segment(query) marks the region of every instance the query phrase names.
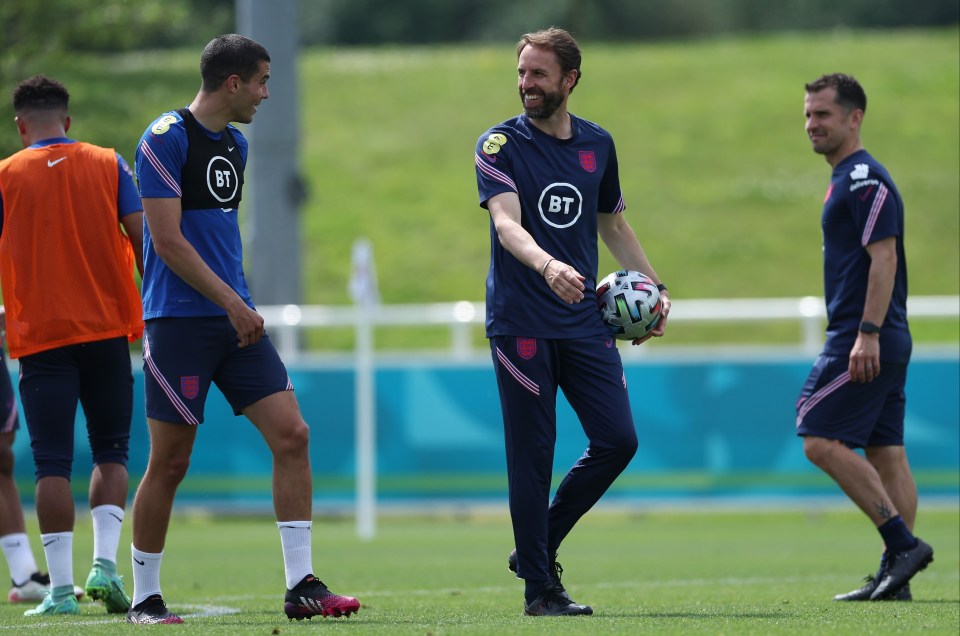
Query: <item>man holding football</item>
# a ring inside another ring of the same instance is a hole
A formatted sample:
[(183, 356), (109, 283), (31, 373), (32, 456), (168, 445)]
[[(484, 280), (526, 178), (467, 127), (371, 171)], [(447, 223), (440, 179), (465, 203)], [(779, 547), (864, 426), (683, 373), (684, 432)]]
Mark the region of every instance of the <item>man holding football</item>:
[[(591, 615), (591, 607), (573, 602), (561, 583), (556, 551), (578, 520), (596, 503), (633, 457), (638, 444), (620, 355), (611, 334), (602, 321), (596, 298), (599, 235), (623, 269), (645, 272), (660, 289), (664, 303), (659, 324), (645, 337), (634, 341), (634, 345), (664, 334), (670, 307), (669, 298), (625, 216), (613, 139), (602, 127), (568, 113), (567, 102), (580, 77), (581, 52), (574, 38), (562, 29), (554, 28), (524, 35), (518, 43), (518, 88), (524, 113), (489, 129), (476, 142), (475, 161), (480, 203), (490, 214), (491, 260), (487, 281), (486, 324), (499, 391), (504, 423), (510, 509), (516, 550), (509, 555), (508, 566), (525, 580), (525, 613), (529, 615)], [(556, 434), (556, 401), (559, 388), (577, 413), (590, 444), (566, 475), (549, 504)]]

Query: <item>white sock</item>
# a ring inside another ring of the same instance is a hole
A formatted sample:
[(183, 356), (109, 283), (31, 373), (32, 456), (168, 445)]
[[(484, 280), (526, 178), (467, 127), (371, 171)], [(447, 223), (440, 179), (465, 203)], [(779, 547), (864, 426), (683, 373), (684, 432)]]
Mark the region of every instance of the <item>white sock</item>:
[(161, 593), (159, 575), (163, 552), (157, 553), (142, 552), (131, 545), (131, 554), (132, 558), (134, 587), (131, 605), (135, 606), (150, 596)]
[(72, 588), (74, 583), (72, 558), (73, 532), (65, 532), (45, 533), (40, 535), (44, 550), (50, 578), (50, 589), (68, 586)]
[(35, 573), (39, 571), (29, 543), (28, 535), (24, 533), (13, 533), (0, 537), (0, 544), (10, 571), (10, 577), (15, 585), (22, 585)]
[(277, 525), (280, 533), (287, 589), (291, 589), (306, 576), (313, 573), (312, 564), (312, 548), (311, 543), (312, 521), (278, 521)]
[(94, 551), (93, 555), (94, 561), (101, 559), (117, 564), (117, 554), (124, 514), (124, 509), (114, 505), (100, 505), (91, 510), (93, 524), (94, 542)]

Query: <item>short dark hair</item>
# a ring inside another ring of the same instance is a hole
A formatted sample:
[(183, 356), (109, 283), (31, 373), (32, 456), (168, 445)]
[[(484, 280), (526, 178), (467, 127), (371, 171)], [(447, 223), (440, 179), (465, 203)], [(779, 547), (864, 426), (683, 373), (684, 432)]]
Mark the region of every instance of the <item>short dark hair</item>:
[(857, 80), (852, 76), (840, 73), (826, 74), (811, 82), (806, 84), (805, 88), (808, 93), (816, 93), (828, 88), (834, 88), (836, 92), (836, 102), (848, 112), (857, 109), (866, 112), (867, 100), (865, 91)]
[(576, 41), (571, 34), (562, 28), (550, 27), (550, 28), (531, 33), (527, 33), (522, 36), (516, 47), (518, 58), (526, 46), (530, 45), (545, 48), (553, 51), (556, 55), (562, 71), (564, 75), (573, 70), (577, 70), (577, 77), (571, 90), (576, 86), (582, 76), (580, 68), (582, 58), (581, 51)]
[(13, 92), (13, 106), (15, 113), (20, 113), (37, 110), (68, 110), (69, 93), (63, 84), (58, 81), (42, 75), (37, 75), (19, 82)]
[(217, 90), (230, 75), (237, 75), (246, 82), (257, 73), (261, 62), (270, 62), (270, 57), (267, 51), (262, 45), (251, 39), (237, 34), (227, 34), (216, 37), (207, 44), (202, 53), (200, 64), (203, 91), (210, 92)]

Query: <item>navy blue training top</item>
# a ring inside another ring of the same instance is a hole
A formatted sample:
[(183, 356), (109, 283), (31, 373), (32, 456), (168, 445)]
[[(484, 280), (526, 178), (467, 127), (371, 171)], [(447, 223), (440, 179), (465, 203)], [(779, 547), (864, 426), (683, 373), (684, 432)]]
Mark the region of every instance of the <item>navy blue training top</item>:
[(857, 337), (866, 299), (867, 284), (871, 259), (865, 248), (869, 244), (892, 236), (896, 237), (897, 268), (892, 296), (880, 335), (880, 356), (882, 361), (905, 363), (909, 361), (912, 347), (906, 312), (907, 274), (904, 246), (904, 206), (900, 195), (886, 169), (864, 150), (860, 150), (843, 159), (834, 169), (823, 207), (822, 221), (825, 295), (828, 321), (824, 354), (838, 356), (848, 356)]
[[(243, 254), (237, 207), (248, 150), (247, 140), (232, 124), (224, 131), (215, 133), (204, 128), (192, 117), (186, 122), (179, 111), (170, 111), (155, 120), (145, 129), (137, 149), (135, 167), (142, 198), (177, 198), (181, 200), (181, 232), (209, 267), (242, 298), (249, 307), (254, 308), (243, 270)], [(144, 271), (142, 293), (145, 320), (162, 317), (200, 317), (225, 315), (225, 311), (181, 278), (157, 255), (147, 220), (144, 226)], [(187, 126), (194, 127), (194, 133), (210, 140), (210, 147), (191, 148)], [(191, 159), (200, 167), (200, 174), (183, 174)], [(187, 205), (191, 201), (205, 201), (208, 207), (198, 209)]]
[(486, 333), (488, 337), (507, 335), (555, 339), (578, 338), (609, 334), (600, 317), (595, 294), (598, 259), (598, 213), (621, 213), (625, 208), (619, 183), (617, 158), (612, 136), (599, 126), (571, 114), (572, 138), (561, 140), (540, 131), (522, 114), (490, 129), (479, 138), (474, 152), (480, 205), (486, 209), (490, 197), (506, 192), (517, 192), (521, 206), (521, 223), (538, 245), (554, 257), (571, 265), (586, 278), (584, 297), (579, 304), (567, 304), (554, 293), (538, 272), (524, 265), (501, 245), (491, 218), (490, 227), (491, 257), (486, 286)]

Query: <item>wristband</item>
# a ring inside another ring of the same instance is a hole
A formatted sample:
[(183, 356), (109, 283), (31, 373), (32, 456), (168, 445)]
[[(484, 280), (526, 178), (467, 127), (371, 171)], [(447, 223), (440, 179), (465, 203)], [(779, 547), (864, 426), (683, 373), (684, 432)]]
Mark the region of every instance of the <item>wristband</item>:
[(555, 260), (557, 260), (554, 258), (549, 258), (544, 264), (542, 268), (540, 273), (541, 277), (544, 277), (547, 268), (549, 264)]
[(656, 286), (659, 292), (663, 292), (668, 291), (668, 290), (667, 286), (662, 283), (658, 283)]
[(871, 334), (879, 334), (881, 331), (881, 327), (871, 322), (867, 321), (862, 321), (859, 327), (859, 331), (864, 333)]

